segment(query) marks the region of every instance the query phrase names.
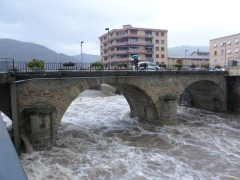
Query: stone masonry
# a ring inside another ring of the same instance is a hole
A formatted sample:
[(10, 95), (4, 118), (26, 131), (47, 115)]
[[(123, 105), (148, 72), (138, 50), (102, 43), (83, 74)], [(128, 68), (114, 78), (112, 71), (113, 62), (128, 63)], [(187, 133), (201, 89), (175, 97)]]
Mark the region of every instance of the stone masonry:
[[(67, 109), (75, 98), (85, 90), (103, 84), (107, 84), (112, 86), (122, 94), (126, 99), (130, 107), (130, 113), (131, 117), (137, 117), (159, 125), (175, 124), (177, 120), (177, 106), (180, 95), (188, 88), (195, 103), (198, 107), (216, 111), (227, 111), (226, 100), (226, 82), (225, 78), (226, 74), (220, 73), (211, 74), (207, 73), (180, 73), (170, 72), (165, 74), (151, 75), (145, 76), (141, 75), (135, 76), (107, 76), (93, 77), (39, 78), (20, 81), (16, 82), (18, 121), (19, 119), (20, 133), (27, 133), (36, 151), (37, 150), (48, 149), (55, 143), (55, 139), (57, 135), (57, 125), (60, 124), (62, 118)], [(51, 107), (52, 111), (43, 113), (41, 108), (46, 108)]]

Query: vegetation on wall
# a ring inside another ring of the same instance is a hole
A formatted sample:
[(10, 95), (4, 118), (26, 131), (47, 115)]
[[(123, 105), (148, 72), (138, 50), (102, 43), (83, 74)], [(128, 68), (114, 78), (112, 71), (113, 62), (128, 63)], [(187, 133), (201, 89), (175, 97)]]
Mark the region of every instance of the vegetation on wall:
[(27, 68), (28, 67), (33, 70), (43, 70), (44, 68), (44, 61), (43, 61), (36, 59), (32, 59), (31, 61), (27, 62), (26, 66), (27, 64)]

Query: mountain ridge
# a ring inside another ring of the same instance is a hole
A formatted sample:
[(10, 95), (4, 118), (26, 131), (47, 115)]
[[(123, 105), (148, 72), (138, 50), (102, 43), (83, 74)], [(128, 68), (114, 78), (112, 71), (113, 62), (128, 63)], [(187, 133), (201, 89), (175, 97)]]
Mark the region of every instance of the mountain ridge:
[[(56, 62), (79, 62), (90, 63), (98, 61), (100, 61), (100, 55), (94, 55), (90, 54), (82, 53), (83, 57), (83, 59), (81, 58), (81, 54), (72, 56), (69, 56), (62, 53), (57, 53), (54, 51), (42, 45), (37, 44), (29, 42), (23, 42), (11, 39), (1, 39), (0, 37), (0, 58), (12, 58), (17, 62), (27, 62), (35, 58), (36, 59), (43, 60), (43, 61), (52, 63)], [(209, 52), (209, 47), (207, 46), (188, 46), (184, 45), (182, 46), (178, 46), (170, 48), (168, 48), (168, 55), (185, 55), (185, 49), (189, 51), (186, 51), (187, 55), (191, 55), (194, 51), (200, 51)]]

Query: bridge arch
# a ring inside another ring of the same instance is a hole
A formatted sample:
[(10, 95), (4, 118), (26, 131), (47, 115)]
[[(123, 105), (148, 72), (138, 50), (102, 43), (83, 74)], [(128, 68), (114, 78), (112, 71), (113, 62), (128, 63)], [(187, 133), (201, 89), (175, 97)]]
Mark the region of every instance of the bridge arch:
[(182, 94), (181, 95), (179, 100), (179, 104), (196, 107), (196, 108), (200, 108), (209, 110), (214, 111), (227, 111), (226, 100), (226, 96), (225, 92), (216, 82), (208, 80), (198, 80), (200, 81), (195, 81), (193, 82), (184, 89)]

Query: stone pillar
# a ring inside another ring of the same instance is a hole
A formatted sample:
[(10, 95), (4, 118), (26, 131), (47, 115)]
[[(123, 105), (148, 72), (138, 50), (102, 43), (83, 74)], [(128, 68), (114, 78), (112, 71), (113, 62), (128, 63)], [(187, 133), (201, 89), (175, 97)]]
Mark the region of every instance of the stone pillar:
[(171, 125), (177, 123), (177, 95), (173, 94), (168, 94), (163, 97), (159, 99), (160, 105), (160, 118), (163, 125)]
[(56, 142), (57, 130), (57, 125), (55, 125), (55, 114), (56, 108), (52, 106), (48, 105), (41, 105), (39, 106), (32, 106), (34, 107), (24, 109), (22, 112), (25, 119), (25, 125), (27, 136), (29, 140), (32, 145), (34, 150), (50, 150), (55, 143)]

